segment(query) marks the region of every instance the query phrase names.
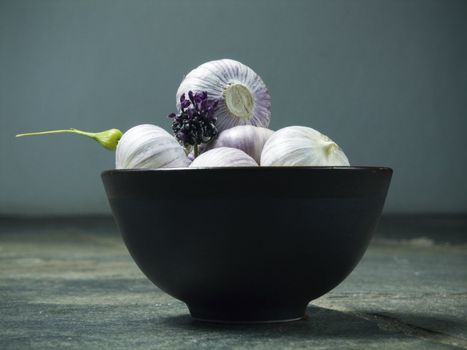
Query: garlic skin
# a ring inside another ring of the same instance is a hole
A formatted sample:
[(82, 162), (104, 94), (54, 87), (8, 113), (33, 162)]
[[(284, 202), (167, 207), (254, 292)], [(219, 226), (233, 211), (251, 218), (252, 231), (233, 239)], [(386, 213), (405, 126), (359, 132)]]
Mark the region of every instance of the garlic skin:
[(200, 91), (206, 91), (208, 95), (209, 100), (218, 100), (218, 105), (213, 115), (217, 118), (216, 126), (219, 132), (233, 127), (239, 125), (251, 125), (265, 127), (269, 126), (271, 111), (271, 98), (267, 89), (262, 79), (249, 67), (237, 61), (229, 59), (222, 59), (207, 62), (189, 72), (181, 83), (176, 94), (177, 108), (180, 111), (180, 96), (184, 93)]
[(238, 149), (244, 152), (254, 159), (259, 164), (264, 144), (275, 131), (266, 128), (249, 125), (241, 125), (222, 131), (214, 141), (208, 144), (207, 149), (210, 149), (222, 147), (229, 147)]
[(337, 144), (325, 135), (312, 128), (300, 126), (291, 126), (276, 131), (268, 140), (265, 144), (261, 156), (260, 166), (349, 166), (350, 164), (347, 157)]
[(116, 169), (131, 169), (138, 168), (143, 169), (174, 168), (187, 167), (190, 163), (182, 146), (177, 142), (173, 136), (163, 129), (157, 126), (149, 124), (143, 124), (134, 127), (125, 132), (117, 144), (116, 153)]
[(235, 148), (223, 147), (218, 147), (210, 150), (200, 155), (196, 158), (192, 162), (189, 167), (192, 168), (199, 168), (222, 167), (257, 167), (258, 165), (253, 158), (248, 155), (242, 151)]

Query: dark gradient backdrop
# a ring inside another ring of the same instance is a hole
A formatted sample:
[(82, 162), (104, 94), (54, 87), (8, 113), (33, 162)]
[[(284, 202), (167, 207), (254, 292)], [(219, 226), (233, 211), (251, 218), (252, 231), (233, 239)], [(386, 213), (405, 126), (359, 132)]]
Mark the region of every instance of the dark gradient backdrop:
[(0, 214), (61, 214), (109, 212), (99, 173), (113, 166), (113, 155), (90, 141), (70, 135), (14, 140), (14, 133), (72, 127), (95, 131), (115, 127), (125, 130), (139, 123), (154, 123), (169, 129), (167, 114), (174, 110), (176, 90), (184, 74), (205, 61), (227, 57), (239, 60), (255, 69), (268, 85), (272, 96), (273, 110), (271, 127), (275, 129), (294, 124), (311, 126), (327, 134), (341, 145), (354, 165), (384, 165), (396, 169), (385, 212), (465, 212), (467, 208), (467, 34), (467, 1), (443, 0), (358, 0), (280, 0), (197, 0), (128, 1), (124, 0), (0, 0)]

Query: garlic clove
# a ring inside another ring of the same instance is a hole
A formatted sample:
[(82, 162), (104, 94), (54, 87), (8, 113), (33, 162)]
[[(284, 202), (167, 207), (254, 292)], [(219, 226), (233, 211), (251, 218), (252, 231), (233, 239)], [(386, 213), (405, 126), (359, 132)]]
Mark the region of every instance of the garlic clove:
[(240, 150), (235, 148), (225, 147), (218, 147), (210, 150), (200, 155), (196, 158), (192, 162), (189, 167), (192, 168), (223, 167), (257, 167), (258, 165), (253, 158), (248, 155), (244, 152)]
[(179, 87), (176, 95), (177, 107), (180, 111), (180, 96), (189, 91), (206, 91), (210, 100), (220, 101), (213, 115), (217, 118), (216, 126), (219, 132), (233, 127), (239, 125), (251, 125), (265, 127), (269, 126), (271, 111), (271, 98), (267, 89), (262, 79), (249, 67), (237, 61), (229, 59), (222, 59), (207, 62), (194, 69), (186, 75)]
[(125, 132), (118, 143), (116, 151), (116, 169), (127, 169), (140, 168), (147, 169), (187, 167), (190, 163), (182, 146), (177, 142), (173, 136), (163, 129), (157, 126), (149, 124), (143, 124), (134, 127)]
[(291, 126), (276, 131), (266, 142), (263, 148), (260, 162), (261, 166), (349, 166), (350, 164), (345, 154), (339, 146), (327, 136), (312, 128), (299, 126)]
[(241, 125), (222, 131), (216, 139), (207, 146), (207, 149), (210, 149), (222, 147), (229, 147), (238, 149), (244, 152), (254, 159), (259, 164), (263, 147), (266, 142), (275, 131), (261, 127), (257, 127), (250, 125)]

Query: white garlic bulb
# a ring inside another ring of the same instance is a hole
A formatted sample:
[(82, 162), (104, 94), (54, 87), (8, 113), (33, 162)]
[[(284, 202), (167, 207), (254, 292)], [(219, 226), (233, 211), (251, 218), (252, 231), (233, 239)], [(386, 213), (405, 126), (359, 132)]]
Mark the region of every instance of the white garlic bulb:
[(187, 157), (183, 148), (176, 140), (173, 136), (163, 129), (157, 126), (149, 124), (143, 124), (134, 127), (125, 132), (117, 144), (116, 153), (116, 168), (121, 169), (142, 168), (147, 169), (187, 167), (191, 162)]
[(313, 129), (308, 127), (296, 126), (291, 126), (276, 131), (268, 140), (264, 145), (261, 157), (261, 166), (350, 166), (349, 162), (346, 156), (340, 147), (328, 137)]
[(263, 147), (266, 142), (275, 131), (266, 128), (249, 125), (241, 125), (222, 131), (216, 139), (207, 146), (207, 149), (210, 149), (222, 147), (229, 147), (238, 149), (244, 152), (254, 159), (259, 164)]
[(217, 118), (216, 126), (219, 132), (238, 125), (251, 125), (265, 127), (269, 125), (271, 110), (271, 99), (267, 89), (262, 79), (249, 67), (237, 61), (229, 59), (222, 59), (207, 62), (201, 65), (190, 72), (186, 76), (179, 87), (176, 95), (177, 107), (180, 111), (180, 97), (183, 93), (205, 91), (207, 92), (209, 100), (217, 100), (218, 104), (213, 115)]
[(242, 151), (234, 148), (225, 147), (221, 147), (212, 149), (200, 155), (196, 158), (192, 162), (189, 167), (192, 168), (220, 167), (254, 167), (258, 166), (254, 159)]

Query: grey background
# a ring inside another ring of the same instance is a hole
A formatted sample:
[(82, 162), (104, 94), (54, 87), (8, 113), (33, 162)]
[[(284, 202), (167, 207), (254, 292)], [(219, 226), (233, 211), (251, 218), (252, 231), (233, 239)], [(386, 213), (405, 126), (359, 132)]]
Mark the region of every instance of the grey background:
[(184, 74), (205, 61), (221, 58), (237, 59), (257, 71), (269, 87), (273, 104), (271, 128), (276, 129), (289, 125), (306, 125), (322, 131), (343, 147), (353, 165), (378, 165), (394, 167), (395, 172), (386, 207), (387, 213), (454, 213), (467, 212), (467, 136), (467, 1), (441, 0), (400, 1), (294, 0), (244, 0), (238, 1), (200, 0), (120, 1), (116, 0), (38, 1), (0, 0), (0, 214), (46, 214), (109, 213), (99, 173), (113, 167), (114, 155), (89, 140), (70, 135), (14, 140), (15, 133), (72, 127), (98, 131), (113, 127), (123, 130), (140, 123), (153, 123), (169, 129), (171, 123), (164, 117), (175, 109), (175, 93)]

